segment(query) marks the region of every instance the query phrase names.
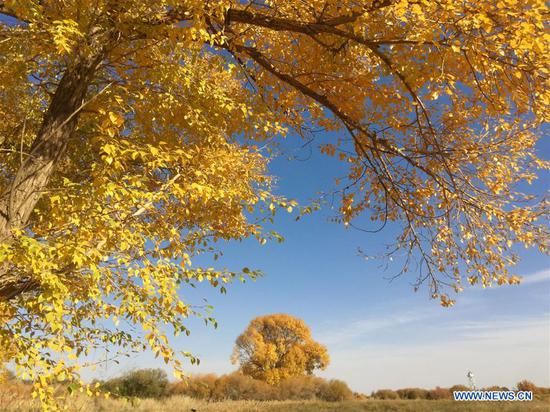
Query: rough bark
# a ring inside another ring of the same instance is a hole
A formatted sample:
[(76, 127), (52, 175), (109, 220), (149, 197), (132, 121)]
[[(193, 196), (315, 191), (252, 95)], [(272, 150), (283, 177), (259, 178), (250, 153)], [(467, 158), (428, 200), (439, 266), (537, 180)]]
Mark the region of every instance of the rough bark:
[[(30, 149), (29, 154), (18, 169), (11, 186), (0, 196), (0, 243), (10, 243), (13, 237), (13, 230), (25, 228), (28, 224), (34, 209), (53, 172), (65, 153), (69, 139), (76, 128), (81, 108), (91, 81), (101, 60), (100, 55), (79, 58), (77, 62), (68, 67), (61, 79), (44, 118), (40, 129)], [(8, 261), (0, 265), (0, 300), (9, 300), (36, 286), (30, 277), (22, 275), (13, 270)]]

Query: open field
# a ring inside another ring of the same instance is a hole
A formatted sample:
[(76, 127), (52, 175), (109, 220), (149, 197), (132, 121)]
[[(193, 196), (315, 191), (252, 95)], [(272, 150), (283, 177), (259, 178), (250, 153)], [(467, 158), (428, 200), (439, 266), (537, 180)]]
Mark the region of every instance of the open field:
[[(534, 412), (550, 412), (550, 399), (546, 398), (528, 402), (455, 402), (451, 400), (440, 400), (436, 401), (422, 400), (376, 400), (333, 402), (311, 401), (236, 401), (210, 402), (194, 400), (186, 397), (175, 396), (162, 400), (140, 400), (133, 402), (125, 400), (80, 398), (71, 398), (67, 403), (68, 411), (105, 412), (115, 411), (120, 412), (190, 412), (194, 411), (199, 412), (311, 412), (326, 411), (359, 412), (365, 411), (380, 412), (419, 412), (430, 411), (453, 412), (457, 411), (480, 412), (496, 411), (511, 412), (519, 411)], [(8, 404), (3, 404), (0, 399), (0, 412), (30, 412), (39, 411), (38, 405), (30, 401), (16, 400)]]

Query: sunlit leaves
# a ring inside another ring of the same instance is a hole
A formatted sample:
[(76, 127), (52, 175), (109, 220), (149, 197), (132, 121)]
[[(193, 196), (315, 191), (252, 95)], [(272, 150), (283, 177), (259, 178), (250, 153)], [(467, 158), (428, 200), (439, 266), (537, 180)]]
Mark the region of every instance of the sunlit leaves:
[(246, 330), (237, 338), (231, 361), (239, 364), (241, 372), (256, 379), (262, 380), (270, 384), (276, 384), (289, 377), (310, 374), (316, 369), (325, 369), (329, 362), (329, 356), (325, 347), (312, 339), (310, 330), (302, 320), (285, 314), (275, 314), (260, 317), (253, 319)]
[[(28, 226), (15, 231), (13, 239), (0, 245), (0, 261), (9, 263), (12, 275), (31, 280), (35, 291), (24, 298), (0, 302), (1, 314), (9, 318), (0, 327), (0, 346), (17, 368), (21, 376), (34, 382), (35, 394), (46, 408), (55, 408), (53, 384), (69, 381), (69, 388), (94, 394), (98, 391), (79, 382), (78, 370), (91, 364), (80, 360), (96, 350), (106, 350), (113, 361), (123, 354), (148, 348), (159, 358), (172, 364), (180, 374), (187, 358), (192, 364), (199, 361), (189, 353), (177, 353), (169, 342), (168, 336), (191, 333), (185, 325), (188, 316), (200, 316), (209, 324), (217, 325), (210, 313), (180, 299), (179, 288), (206, 283), (224, 293), (233, 280), (255, 279), (261, 272), (246, 267), (241, 271), (191, 266), (194, 257), (206, 253), (217, 253), (220, 241), (256, 237), (262, 244), (277, 234), (261, 234), (262, 217), (255, 217), (260, 208), (266, 209), (272, 204), (289, 209), (296, 204), (270, 194), (272, 178), (267, 175), (267, 156), (248, 139), (265, 140), (286, 130), (259, 98), (246, 89), (243, 75), (217, 54), (202, 50), (205, 42), (218, 42), (221, 36), (208, 33), (203, 27), (167, 28), (143, 23), (144, 14), (154, 20), (164, 8), (142, 4), (126, 13), (121, 10), (107, 12), (107, 4), (94, 4), (87, 13), (64, 15), (46, 5), (23, 13), (32, 22), (25, 29), (8, 29), (14, 34), (0, 44), (10, 58), (2, 62), (2, 112), (6, 121), (2, 139), (3, 157), (1, 183), (2, 193), (10, 184), (39, 129), (39, 120), (64, 66), (88, 51), (89, 36), (110, 29), (115, 20), (120, 25), (119, 42), (96, 75), (75, 135), (33, 214)], [(21, 49), (19, 30), (34, 41), (33, 48)], [(24, 63), (37, 52), (45, 53), (39, 64)], [(143, 29), (151, 39), (132, 38)], [(196, 2), (193, 6), (202, 11), (202, 3)]]
[[(395, 2), (376, 2), (359, 7), (354, 2), (325, 3), (317, 7), (291, 6), (286, 1), (274, 1), (268, 8), (253, 7), (233, 18), (243, 34), (229, 37), (254, 65), (251, 75), (269, 96), (275, 90), (273, 107), (290, 116), (296, 131), (308, 130), (312, 123), (326, 130), (341, 130), (339, 138), (321, 146), (321, 152), (349, 164), (349, 179), (340, 182), (341, 203), (336, 221), (372, 233), (383, 229), (389, 221), (401, 223), (402, 231), (384, 255), (404, 265), (396, 272), (417, 274), (416, 288), (427, 282), (434, 297), (447, 307), (454, 301), (445, 290), (461, 291), (465, 281), (487, 286), (517, 283), (518, 277), (508, 272), (517, 259), (511, 245), (519, 243), (546, 251), (548, 234), (541, 220), (547, 213), (546, 204), (522, 192), (538, 175), (537, 169), (549, 167), (537, 157), (536, 148), (548, 110), (548, 37), (543, 23), (547, 8), (543, 1), (516, 2), (512, 1), (465, 3), (400, 0)], [(278, 34), (286, 30), (294, 35)]]
[(83, 35), (80, 31), (78, 27), (78, 23), (73, 20), (55, 20), (51, 29), (51, 33), (53, 37), (53, 41), (57, 48), (60, 53), (69, 53), (73, 47), (77, 42)]
[[(298, 2), (278, 0), (262, 3), (183, 1), (67, 1), (5, 1), (0, 9), (18, 23), (2, 24), (0, 35), (0, 200), (2, 219), (11, 214), (13, 186), (32, 150), (46, 142), (37, 140), (63, 75), (91, 58), (98, 65), (85, 86), (87, 98), (48, 131), (50, 139), (60, 127), (73, 122), (76, 128), (56, 147), (60, 154), (43, 167), (51, 172), (35, 191), (38, 200), (27, 221), (15, 224), (0, 242), (0, 270), (29, 286), (20, 297), (0, 302), (0, 349), (35, 386), (35, 393), (46, 407), (55, 408), (52, 385), (60, 381), (70, 383), (69, 389), (95, 394), (97, 389), (78, 383), (79, 360), (95, 350), (106, 350), (114, 361), (122, 353), (150, 348), (160, 359), (172, 362), (179, 374), (188, 353), (178, 354), (169, 344), (169, 335), (190, 334), (185, 324), (188, 316), (202, 316), (210, 324), (215, 320), (178, 296), (179, 288), (206, 283), (224, 293), (231, 280), (257, 277), (260, 273), (246, 267), (242, 270), (192, 266), (198, 255), (212, 252), (218, 258), (222, 241), (252, 237), (262, 244), (283, 237), (261, 229), (279, 209), (294, 214), (298, 204), (273, 195), (267, 168), (272, 140), (293, 130), (313, 142), (318, 131), (333, 132), (334, 140), (320, 147), (322, 153), (339, 159), (349, 167), (348, 179), (339, 178), (339, 215), (334, 219), (350, 228), (381, 231), (390, 221), (402, 225), (386, 257), (402, 256), (404, 272), (418, 275), (416, 287), (427, 281), (432, 296), (448, 307), (453, 305), (452, 295), (469, 284), (484, 286), (518, 283), (508, 268), (516, 262), (515, 245), (535, 246), (546, 252), (547, 232), (542, 224), (548, 206), (517, 188), (532, 182), (547, 163), (537, 157), (536, 146), (549, 113), (547, 8), (545, 2), (506, 0), (472, 2), (408, 0), (357, 3), (349, 1)], [(296, 220), (319, 208), (319, 203), (301, 207)]]

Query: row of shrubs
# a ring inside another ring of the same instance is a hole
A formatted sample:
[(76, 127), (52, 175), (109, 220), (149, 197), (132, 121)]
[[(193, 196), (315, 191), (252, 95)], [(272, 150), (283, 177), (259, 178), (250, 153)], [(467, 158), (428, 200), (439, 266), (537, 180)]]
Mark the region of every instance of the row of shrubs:
[[(345, 382), (337, 380), (328, 380), (314, 376), (301, 376), (290, 378), (281, 382), (277, 385), (270, 385), (237, 372), (219, 376), (213, 374), (197, 375), (180, 382), (169, 383), (166, 372), (160, 369), (143, 369), (130, 372), (118, 378), (101, 382), (102, 389), (116, 395), (125, 397), (158, 398), (174, 395), (182, 395), (204, 400), (215, 401), (230, 399), (237, 400), (300, 400), (318, 399), (328, 401), (339, 401), (355, 399), (364, 399), (366, 396), (353, 393)], [(423, 399), (432, 400), (451, 399), (454, 391), (470, 390), (466, 385), (456, 385), (449, 388), (436, 387), (435, 389), (409, 388), (396, 390), (382, 389), (372, 393), (371, 397), (375, 399), (392, 400), (397, 399), (408, 400)], [(517, 390), (527, 390), (537, 394), (550, 394), (550, 388), (540, 388), (531, 382), (524, 379), (516, 385)], [(508, 391), (507, 387), (494, 386), (482, 389), (494, 391)]]
[(435, 389), (407, 388), (396, 390), (386, 389), (382, 389), (372, 393), (370, 397), (377, 399), (389, 400), (400, 399), (412, 400), (419, 399), (437, 400), (442, 399), (451, 399), (453, 390), (454, 391), (470, 390), (468, 387), (461, 385), (456, 385), (450, 388), (446, 388), (436, 387)]
[[(449, 388), (436, 387), (435, 389), (409, 388), (395, 390), (387, 389), (382, 389), (372, 393), (370, 397), (377, 399), (389, 400), (402, 399), (410, 400), (419, 399), (435, 400), (448, 399), (452, 399), (454, 391), (466, 391), (471, 389), (469, 387), (462, 385), (456, 385)], [(516, 385), (516, 389), (520, 391), (531, 391), (535, 394), (550, 394), (550, 388), (537, 387), (534, 383), (526, 380), (522, 380)], [(480, 390), (493, 391), (506, 391), (510, 390), (509, 388), (500, 386), (491, 386)]]
[(144, 369), (127, 373), (121, 377), (101, 382), (102, 389), (110, 392), (114, 395), (126, 397), (157, 398), (174, 395), (184, 395), (194, 398), (214, 401), (230, 399), (235, 400), (278, 400), (297, 399), (301, 400), (314, 399), (329, 401), (340, 401), (353, 399), (357, 396), (350, 389), (345, 382), (337, 380), (328, 380), (313, 376), (300, 376), (287, 379), (276, 385), (270, 385), (237, 372), (219, 376), (212, 374), (194, 376), (184, 381), (169, 383), (165, 371), (158, 369)]
[(345, 382), (338, 380), (328, 380), (314, 376), (300, 376), (289, 378), (276, 385), (271, 385), (236, 372), (227, 375), (217, 376), (213, 374), (195, 376), (186, 381), (177, 383), (171, 386), (171, 394), (185, 395), (190, 397), (215, 401), (228, 399), (239, 400), (301, 400), (318, 399), (326, 401), (340, 401), (354, 399), (355, 396)]
[[(212, 401), (228, 400), (305, 400), (316, 399), (328, 401), (339, 401), (355, 399), (366, 399), (367, 396), (352, 392), (345, 382), (337, 380), (328, 380), (313, 376), (302, 376), (290, 378), (274, 386), (236, 372), (219, 376), (212, 374), (194, 376), (184, 381), (170, 383), (164, 370), (158, 369), (144, 369), (129, 372), (120, 377), (99, 382), (102, 389), (116, 396), (146, 398), (160, 398), (175, 395), (180, 395)], [(382, 389), (372, 393), (371, 397), (375, 399), (392, 400), (400, 399), (405, 400), (426, 399), (430, 400), (451, 399), (454, 391), (470, 390), (466, 385), (456, 385), (449, 388), (436, 387), (435, 389), (409, 388), (396, 390)], [(0, 385), (1, 392), (15, 396), (24, 393), (29, 397), (31, 385), (18, 380), (12, 375)], [(530, 391), (537, 395), (550, 395), (550, 388), (541, 388), (526, 379), (517, 384), (515, 390)], [(494, 391), (508, 391), (507, 387), (493, 386), (482, 389)], [(10, 397), (3, 399), (0, 395), (0, 400), (6, 401)]]

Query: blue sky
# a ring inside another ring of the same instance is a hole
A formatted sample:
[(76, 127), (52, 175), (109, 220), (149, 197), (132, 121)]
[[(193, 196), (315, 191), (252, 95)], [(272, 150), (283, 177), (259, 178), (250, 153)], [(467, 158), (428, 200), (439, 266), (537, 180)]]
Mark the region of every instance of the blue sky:
[[(478, 386), (499, 385), (512, 386), (521, 379), (530, 379), (543, 386), (550, 386), (550, 260), (533, 250), (519, 250), (522, 260), (514, 272), (524, 277), (523, 285), (484, 290), (472, 288), (461, 294), (454, 308), (445, 309), (429, 298), (426, 287), (415, 294), (411, 285), (415, 279), (415, 273), (389, 282), (390, 272), (384, 272), (379, 261), (362, 259), (356, 252), (359, 246), (368, 254), (378, 254), (391, 239), (392, 227), (388, 226), (382, 233), (370, 234), (349, 230), (327, 221), (333, 214), (328, 207), (295, 223), (294, 216), (278, 214), (275, 227), (287, 239), (283, 244), (268, 243), (263, 247), (252, 241), (228, 245), (222, 258), (215, 264), (237, 270), (245, 266), (262, 269), (266, 275), (255, 282), (230, 286), (227, 295), (222, 295), (208, 287), (200, 287), (196, 290), (183, 289), (181, 294), (186, 300), (200, 305), (205, 297), (215, 308), (214, 315), (220, 324), (217, 330), (197, 320), (190, 320), (191, 336), (171, 340), (176, 349), (190, 351), (201, 358), (200, 366), (187, 369), (192, 373), (226, 373), (235, 369), (229, 360), (235, 338), (244, 330), (251, 319), (264, 314), (284, 312), (304, 319), (311, 328), (314, 337), (328, 347), (332, 364), (320, 375), (344, 380), (355, 390), (365, 392), (383, 388), (448, 386), (466, 382), (466, 372), (473, 370)], [(282, 147), (286, 154), (272, 161), (271, 171), (279, 180), (276, 192), (305, 203), (319, 191), (327, 191), (333, 186), (335, 178), (346, 174), (345, 164), (319, 154), (314, 143), (312, 149), (300, 149), (304, 141), (289, 136)], [(111, 362), (95, 370), (84, 373), (85, 378), (109, 378), (130, 369), (165, 366), (149, 353), (129, 358), (122, 358), (119, 365)], [(548, 172), (532, 189), (540, 194), (550, 187)], [(550, 142), (539, 148), (543, 153), (550, 153)], [(288, 155), (308, 160), (287, 160)], [(94, 356), (99, 359), (104, 355), (96, 351)], [(2, 15), (0, 22), (12, 20)]]
[[(218, 330), (190, 319), (191, 336), (172, 339), (175, 349), (190, 351), (201, 358), (201, 366), (188, 368), (189, 373), (225, 373), (236, 369), (229, 360), (235, 338), (245, 329), (250, 320), (259, 315), (284, 312), (304, 319), (311, 328), (314, 338), (327, 345), (331, 358), (330, 367), (319, 375), (346, 380), (354, 390), (365, 392), (383, 388), (448, 386), (466, 382), (466, 372), (473, 370), (478, 386), (501, 385), (512, 387), (521, 379), (530, 379), (541, 385), (550, 387), (550, 261), (535, 250), (520, 250), (521, 262), (513, 272), (524, 277), (523, 285), (485, 289), (470, 289), (459, 295), (456, 306), (446, 309), (430, 298), (426, 287), (413, 293), (414, 272), (390, 282), (391, 272), (385, 272), (376, 260), (365, 260), (357, 255), (359, 246), (368, 254), (382, 253), (384, 244), (391, 242), (392, 227), (379, 234), (365, 234), (327, 221), (335, 213), (327, 207), (297, 222), (293, 216), (281, 213), (276, 218), (275, 228), (287, 239), (281, 244), (271, 243), (261, 246), (256, 241), (229, 244), (224, 250), (224, 256), (215, 264), (237, 270), (245, 266), (262, 269), (265, 275), (256, 281), (229, 286), (227, 295), (222, 295), (205, 285), (194, 290), (182, 289), (181, 296), (199, 305), (205, 297), (215, 308), (214, 315), (219, 323)], [(300, 147), (303, 142), (289, 137), (282, 147), (285, 154), (272, 161), (271, 172), (278, 177), (277, 192), (305, 203), (319, 191), (331, 189), (334, 178), (345, 174), (345, 167), (338, 161)], [(87, 375), (105, 379), (131, 369), (147, 367), (164, 367), (162, 362), (146, 354), (121, 360), (120, 366), (110, 363)], [(549, 187), (546, 174), (533, 189), (540, 194)], [(286, 159), (295, 155), (309, 160), (301, 161)]]

